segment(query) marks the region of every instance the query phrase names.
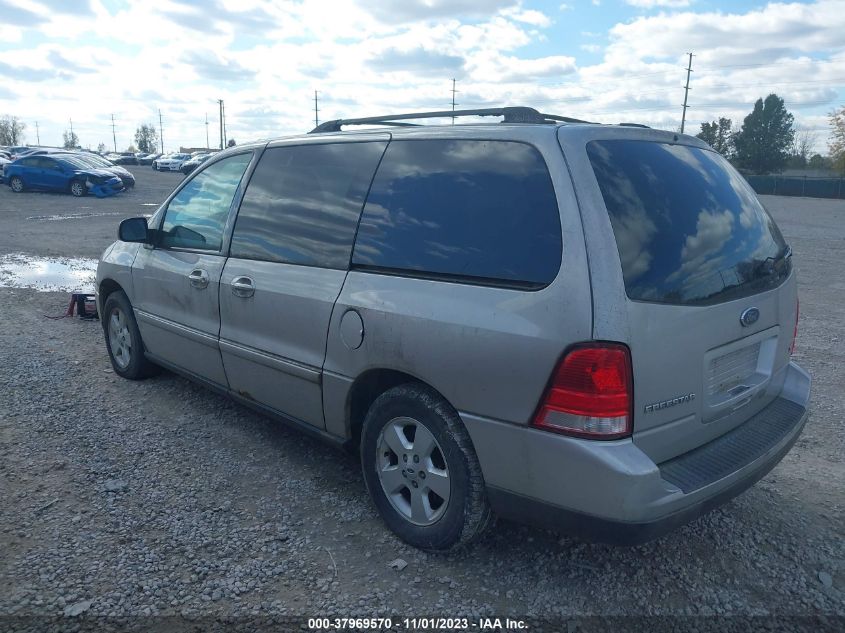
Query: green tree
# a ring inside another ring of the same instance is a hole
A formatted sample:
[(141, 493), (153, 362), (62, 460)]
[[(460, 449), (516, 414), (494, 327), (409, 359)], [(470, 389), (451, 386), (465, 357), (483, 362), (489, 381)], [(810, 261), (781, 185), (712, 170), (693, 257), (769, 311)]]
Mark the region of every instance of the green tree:
[(79, 140), (78, 136), (75, 132), (66, 130), (63, 134), (63, 147), (67, 149), (74, 149), (79, 147)]
[(0, 120), (0, 145), (10, 146), (19, 145), (23, 142), (24, 132), (26, 125), (15, 116), (5, 115)]
[(151, 153), (155, 152), (158, 146), (158, 134), (154, 125), (150, 124), (143, 124), (136, 129), (135, 137), (136, 145), (139, 151), (147, 153)]
[(104, 143), (100, 142), (98, 145), (97, 152), (102, 154), (103, 153), (104, 153), (106, 149), (106, 145)]
[(785, 109), (783, 99), (774, 94), (769, 94), (765, 100), (758, 99), (751, 113), (745, 117), (742, 127), (734, 136), (736, 159), (740, 166), (757, 174), (763, 174), (778, 171), (787, 163), (795, 134), (793, 127), (794, 116)]
[(837, 110), (832, 111), (829, 115), (832, 131), (829, 146), (829, 153), (833, 168), (845, 174), (845, 106), (842, 106)]
[(733, 144), (732, 121), (721, 116), (717, 121), (701, 123), (701, 130), (696, 136), (707, 143), (726, 158), (731, 158), (733, 154)]
[(817, 153), (810, 157), (808, 163), (808, 167), (812, 169), (827, 169), (830, 167), (830, 163), (829, 159)]

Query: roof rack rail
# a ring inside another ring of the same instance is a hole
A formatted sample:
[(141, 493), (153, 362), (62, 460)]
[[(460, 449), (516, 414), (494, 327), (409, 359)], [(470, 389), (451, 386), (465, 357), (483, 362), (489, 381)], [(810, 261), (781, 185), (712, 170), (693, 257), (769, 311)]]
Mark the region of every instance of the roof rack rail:
[(399, 122), (399, 121), (433, 118), (448, 118), (468, 116), (498, 116), (503, 117), (502, 123), (516, 123), (547, 124), (555, 122), (580, 123), (590, 123), (587, 121), (555, 115), (541, 113), (534, 108), (520, 106), (512, 107), (411, 113), (360, 118), (331, 120), (323, 123), (314, 128), (310, 133), (339, 132), (343, 126), (352, 125), (379, 125), (406, 127), (420, 125)]
[(650, 129), (650, 126), (644, 124), (628, 122), (623, 122), (618, 124), (619, 126), (623, 126), (634, 127)]

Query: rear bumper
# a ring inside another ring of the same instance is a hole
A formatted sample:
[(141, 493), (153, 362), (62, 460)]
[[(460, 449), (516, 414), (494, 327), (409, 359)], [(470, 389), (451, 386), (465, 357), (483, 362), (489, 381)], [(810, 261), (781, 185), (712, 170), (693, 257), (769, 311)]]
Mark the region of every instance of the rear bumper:
[[(810, 386), (810, 377), (795, 364), (790, 364), (784, 390), (780, 397), (738, 428), (711, 442), (665, 464), (656, 465), (629, 439), (610, 442), (598, 442), (560, 436), (532, 429), (462, 415), (473, 440), (485, 478), (490, 504), (500, 516), (574, 535), (586, 540), (619, 544), (637, 544), (656, 538), (710, 511), (744, 491), (768, 473), (787, 453), (800, 435), (806, 420)], [(752, 439), (770, 422), (773, 430), (763, 443)], [(722, 458), (726, 451), (733, 453), (734, 461), (727, 469)]]

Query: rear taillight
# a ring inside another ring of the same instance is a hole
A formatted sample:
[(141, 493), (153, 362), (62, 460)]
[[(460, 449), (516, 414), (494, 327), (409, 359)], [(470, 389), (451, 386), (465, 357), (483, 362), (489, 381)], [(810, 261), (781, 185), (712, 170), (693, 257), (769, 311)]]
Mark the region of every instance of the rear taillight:
[(789, 352), (791, 356), (794, 353), (796, 342), (798, 328), (798, 324), (800, 313), (800, 300), (796, 300), (796, 313), (795, 322), (792, 341), (790, 347)]
[(630, 435), (632, 430), (632, 374), (630, 352), (626, 346), (613, 343), (591, 343), (571, 347), (558, 364), (533, 421), (534, 426), (559, 433), (594, 439), (614, 439)]

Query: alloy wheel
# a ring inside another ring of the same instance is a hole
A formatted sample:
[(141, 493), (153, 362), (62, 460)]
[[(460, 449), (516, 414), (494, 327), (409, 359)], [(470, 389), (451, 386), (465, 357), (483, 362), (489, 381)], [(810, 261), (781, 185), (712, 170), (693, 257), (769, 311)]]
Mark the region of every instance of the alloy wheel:
[(410, 417), (398, 417), (389, 421), (381, 431), (378, 442), (376, 471), (384, 492), (394, 509), (410, 522), (422, 526), (428, 526), (438, 521), (447, 510), (451, 489), (448, 466), (441, 448), (434, 436), (422, 423)]
[(114, 308), (109, 317), (108, 333), (109, 335), (109, 343), (112, 354), (116, 363), (121, 369), (125, 369), (131, 361), (131, 354), (132, 350), (131, 337), (126, 316), (120, 308)]

